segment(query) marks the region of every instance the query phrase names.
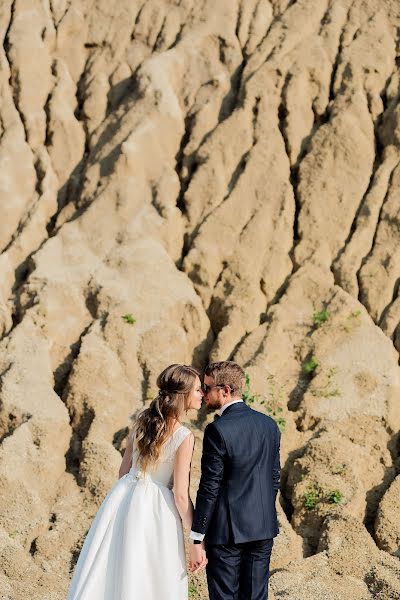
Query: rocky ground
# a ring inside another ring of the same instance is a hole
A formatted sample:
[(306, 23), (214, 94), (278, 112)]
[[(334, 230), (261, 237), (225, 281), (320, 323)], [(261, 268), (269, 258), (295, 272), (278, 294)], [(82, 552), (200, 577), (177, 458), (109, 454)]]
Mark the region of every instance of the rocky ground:
[[(116, 478), (131, 419), (154, 393), (156, 374), (169, 363), (182, 361), (202, 367), (207, 360), (233, 358), (243, 365), (250, 378), (249, 400), (255, 408), (272, 414), (282, 426), (282, 489), (279, 501), (280, 532), (272, 558), (271, 596), (275, 600), (356, 600), (400, 598), (400, 404), (400, 286), (400, 109), (399, 54), (400, 6), (397, 0), (60, 0), (3, 0), (0, 5), (0, 184), (1, 206), (0, 243), (0, 394), (0, 587), (2, 600), (63, 600), (83, 538), (99, 505)], [(197, 438), (192, 486), (195, 494), (205, 415), (191, 421)], [(203, 575), (191, 579), (190, 598), (208, 598)]]

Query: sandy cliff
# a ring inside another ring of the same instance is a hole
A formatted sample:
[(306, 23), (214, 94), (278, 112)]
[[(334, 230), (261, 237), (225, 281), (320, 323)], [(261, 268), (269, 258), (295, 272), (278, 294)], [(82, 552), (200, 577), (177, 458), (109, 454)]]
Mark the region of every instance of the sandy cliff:
[[(399, 444), (400, 344), (400, 78), (400, 6), (396, 0), (80, 0), (3, 0), (0, 5), (0, 336), (0, 593), (3, 600), (63, 600), (84, 535), (99, 504), (116, 477), (131, 417), (154, 394), (156, 374), (168, 363), (183, 361), (201, 367), (207, 360), (231, 357), (241, 363), (249, 374), (254, 407), (281, 418), (283, 479), (279, 507), (281, 530), (273, 554), (271, 593), (276, 600), (355, 600), (400, 598)], [(195, 492), (204, 418), (192, 422), (197, 439), (193, 488)], [(203, 575), (191, 580), (191, 598), (208, 598)]]

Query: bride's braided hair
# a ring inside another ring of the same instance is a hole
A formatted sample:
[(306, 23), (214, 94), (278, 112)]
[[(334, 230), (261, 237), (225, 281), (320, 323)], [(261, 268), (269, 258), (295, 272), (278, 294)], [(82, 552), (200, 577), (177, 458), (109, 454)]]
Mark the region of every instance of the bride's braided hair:
[(135, 437), (139, 454), (138, 461), (143, 472), (156, 464), (160, 457), (162, 446), (172, 433), (175, 421), (179, 419), (186, 407), (189, 396), (193, 389), (196, 378), (200, 376), (196, 369), (186, 365), (174, 364), (166, 368), (157, 378), (158, 394), (150, 404), (138, 417), (135, 428)]

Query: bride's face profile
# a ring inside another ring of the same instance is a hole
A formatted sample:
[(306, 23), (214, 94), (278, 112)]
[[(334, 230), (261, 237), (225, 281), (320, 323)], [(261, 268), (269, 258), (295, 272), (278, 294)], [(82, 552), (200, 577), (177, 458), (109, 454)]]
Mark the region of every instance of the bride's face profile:
[(197, 375), (195, 379), (194, 385), (188, 399), (187, 406), (187, 410), (194, 409), (198, 410), (201, 408), (203, 396), (204, 395), (202, 390), (201, 381)]

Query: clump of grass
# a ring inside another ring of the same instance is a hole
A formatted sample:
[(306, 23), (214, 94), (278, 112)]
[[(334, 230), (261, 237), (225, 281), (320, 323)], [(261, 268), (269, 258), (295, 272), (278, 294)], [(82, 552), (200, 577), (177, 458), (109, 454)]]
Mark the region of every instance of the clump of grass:
[(330, 504), (334, 504), (338, 505), (342, 503), (344, 498), (342, 492), (337, 489), (331, 491), (326, 495), (317, 484), (313, 483), (306, 490), (303, 495), (304, 501), (304, 506), (308, 511), (315, 509), (318, 503), (323, 502), (327, 502)]
[(314, 312), (313, 317), (314, 326), (319, 327), (325, 322), (329, 319), (330, 315), (329, 311), (326, 309), (322, 309), (324, 310)]
[(317, 366), (318, 366), (318, 362), (315, 356), (313, 354), (303, 365), (303, 369), (305, 373), (310, 374), (312, 374)]
[(320, 501), (321, 500), (319, 488), (315, 485), (311, 485), (304, 493), (304, 507), (308, 510), (313, 510)]
[(341, 504), (341, 503), (343, 499), (343, 495), (341, 491), (337, 489), (332, 491), (331, 491), (328, 497), (328, 502), (332, 504)]
[(134, 317), (131, 313), (130, 313), (123, 315), (122, 318), (125, 322), (131, 325), (133, 325), (136, 323), (136, 319)]
[(194, 584), (190, 583), (189, 582), (188, 590), (190, 599), (191, 598), (197, 597), (198, 591)]

